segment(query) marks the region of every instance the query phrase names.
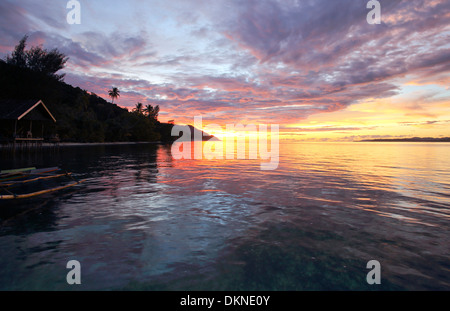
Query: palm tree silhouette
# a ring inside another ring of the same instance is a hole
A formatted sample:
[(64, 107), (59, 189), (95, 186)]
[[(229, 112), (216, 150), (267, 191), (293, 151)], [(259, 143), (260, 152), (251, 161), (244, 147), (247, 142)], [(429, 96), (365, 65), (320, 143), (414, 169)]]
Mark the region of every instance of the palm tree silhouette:
[(143, 111), (145, 113), (148, 115), (150, 115), (152, 113), (153, 109), (154, 108), (150, 105), (146, 105)]
[(143, 113), (144, 109), (143, 108), (143, 104), (139, 102), (136, 104), (136, 108), (135, 106), (134, 111), (140, 114)]
[(159, 109), (159, 105), (157, 105), (154, 107), (151, 105), (146, 105), (144, 111), (150, 119), (154, 119), (156, 120), (158, 116), (160, 108)]
[(112, 99), (112, 103), (114, 103), (114, 99), (118, 98), (119, 96), (120, 98), (120, 90), (119, 92), (118, 88), (114, 87), (110, 90), (109, 91), (109, 95)]

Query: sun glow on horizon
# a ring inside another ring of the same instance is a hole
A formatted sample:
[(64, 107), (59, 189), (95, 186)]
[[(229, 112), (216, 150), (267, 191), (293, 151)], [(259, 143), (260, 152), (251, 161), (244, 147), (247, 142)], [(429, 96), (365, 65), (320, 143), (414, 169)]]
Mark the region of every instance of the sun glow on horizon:
[[(241, 2), (215, 1), (206, 7), (198, 1), (149, 2), (135, 1), (116, 3), (113, 7), (101, 0), (82, 4), (81, 25), (68, 26), (65, 19), (65, 4), (58, 5), (45, 1), (39, 4), (40, 11), (26, 1), (8, 2), (0, 13), (4, 41), (0, 46), (1, 57), (12, 51), (24, 32), (30, 34), (29, 45), (43, 44), (47, 49), (57, 48), (70, 58), (63, 72), (68, 84), (84, 89), (109, 101), (108, 90), (114, 86), (122, 92), (113, 103), (131, 112), (138, 102), (160, 107), (159, 122), (173, 121), (177, 124), (193, 125), (195, 116), (203, 116), (205, 124), (216, 124), (221, 127), (215, 134), (219, 139), (237, 135), (234, 131), (226, 131), (226, 124), (279, 124), (280, 139), (307, 141), (350, 141), (375, 138), (406, 137), (437, 137), (450, 136), (450, 76), (448, 68), (448, 36), (450, 32), (446, 14), (435, 14), (448, 9), (448, 2), (441, 0), (424, 3), (416, 10), (416, 3), (394, 3), (383, 15), (383, 25), (368, 25), (364, 15), (366, 8), (364, 4), (336, 15), (335, 2), (325, 0), (311, 2), (306, 6), (299, 3), (268, 0)], [(323, 16), (335, 16), (324, 24)], [(47, 18), (50, 16), (62, 16), (61, 20)], [(247, 135), (258, 135), (253, 129)], [(311, 26), (316, 32), (311, 36)], [(322, 12), (319, 16), (310, 12)]]

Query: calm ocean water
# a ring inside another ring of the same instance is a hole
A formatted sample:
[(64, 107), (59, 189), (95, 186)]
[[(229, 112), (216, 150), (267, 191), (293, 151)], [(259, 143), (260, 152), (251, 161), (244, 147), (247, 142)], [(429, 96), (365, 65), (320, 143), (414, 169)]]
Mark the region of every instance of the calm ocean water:
[[(280, 146), (280, 164), (276, 171), (260, 171), (260, 160), (172, 160), (170, 146), (152, 145), (68, 147), (12, 159), (2, 154), (0, 168), (35, 166), (40, 167), (59, 166), (85, 182), (73, 188), (20, 203), (1, 205), (0, 240), (0, 290), (289, 290), (450, 290), (450, 143), (285, 143)], [(81, 264), (81, 285), (68, 286), (66, 262), (77, 259)], [(368, 285), (366, 263), (377, 259), (381, 265), (381, 285)]]

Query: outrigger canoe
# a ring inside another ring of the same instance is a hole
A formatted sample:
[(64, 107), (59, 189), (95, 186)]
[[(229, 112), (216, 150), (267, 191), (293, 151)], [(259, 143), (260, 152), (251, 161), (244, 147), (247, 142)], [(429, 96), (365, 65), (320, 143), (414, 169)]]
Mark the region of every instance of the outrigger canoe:
[[(15, 169), (12, 170), (0, 171), (0, 200), (24, 199), (58, 191), (80, 184), (84, 180), (78, 181), (73, 178), (71, 173), (55, 173), (61, 170), (57, 167), (54, 167), (38, 169), (34, 167), (29, 168)], [(69, 177), (72, 181), (71, 183), (62, 185), (47, 187), (43, 189), (36, 189), (39, 187), (35, 187), (34, 191), (28, 192), (18, 191), (16, 189), (26, 185), (28, 186), (38, 182), (41, 188), (43, 181), (55, 180), (64, 177)]]

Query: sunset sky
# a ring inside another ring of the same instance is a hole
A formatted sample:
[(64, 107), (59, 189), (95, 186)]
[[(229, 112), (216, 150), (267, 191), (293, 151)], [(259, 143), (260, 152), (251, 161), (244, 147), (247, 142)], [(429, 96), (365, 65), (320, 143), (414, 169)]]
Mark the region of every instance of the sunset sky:
[(314, 1), (292, 0), (238, 0), (93, 1), (81, 0), (81, 25), (69, 25), (66, 20), (68, 0), (55, 0), (2, 0), (0, 4), (0, 57), (4, 58), (25, 34), (29, 34), (28, 47), (40, 44), (49, 49), (57, 48), (70, 58), (65, 69), (65, 81), (109, 100), (108, 90), (115, 86), (122, 92), (117, 105), (132, 108), (137, 102), (161, 106), (159, 121), (191, 124), (195, 116), (203, 116), (203, 124), (214, 123), (224, 126), (231, 123), (278, 124), (284, 139), (315, 140), (354, 140), (384, 137), (433, 137), (450, 136), (450, 0), (381, 0), (381, 25), (369, 25), (366, 20), (368, 0), (320, 0)]

